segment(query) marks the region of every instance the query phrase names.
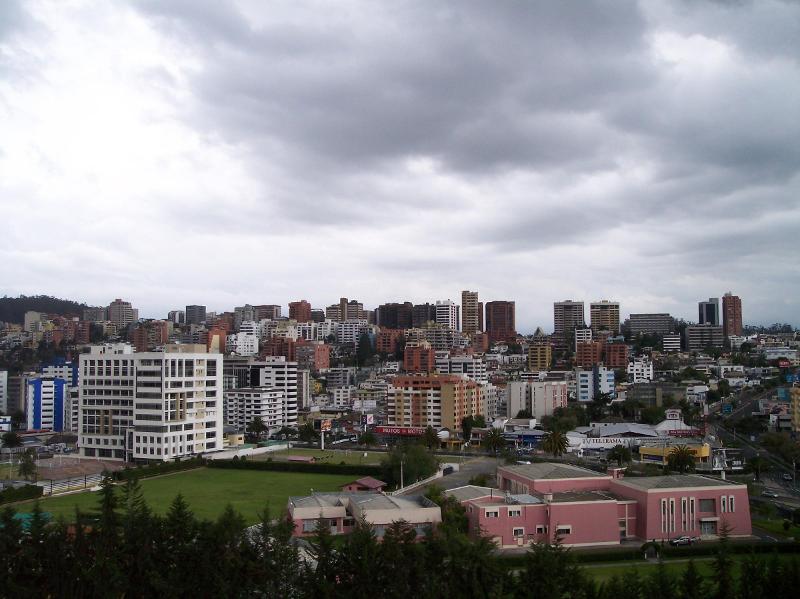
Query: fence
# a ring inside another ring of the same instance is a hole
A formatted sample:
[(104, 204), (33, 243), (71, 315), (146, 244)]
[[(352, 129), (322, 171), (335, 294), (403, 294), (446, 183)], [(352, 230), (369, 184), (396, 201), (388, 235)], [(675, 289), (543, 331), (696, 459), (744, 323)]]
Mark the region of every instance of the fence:
[(57, 480), (47, 479), (37, 481), (35, 484), (42, 487), (44, 496), (73, 491), (91, 488), (100, 484), (103, 478), (103, 473), (97, 473), (74, 478)]

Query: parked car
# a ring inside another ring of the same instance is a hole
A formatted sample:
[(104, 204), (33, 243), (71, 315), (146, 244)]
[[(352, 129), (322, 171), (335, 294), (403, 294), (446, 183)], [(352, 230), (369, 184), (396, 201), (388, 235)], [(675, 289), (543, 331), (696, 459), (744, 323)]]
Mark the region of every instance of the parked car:
[(697, 536), (693, 536), (691, 537), (690, 538), (691, 544), (698, 543), (701, 541), (701, 537)]
[(776, 492), (767, 490), (766, 490), (761, 493), (762, 497), (774, 498), (778, 498), (779, 496)]
[(792, 475), (788, 473), (784, 473), (782, 476), (783, 480), (791, 482), (793, 479)]
[(692, 543), (692, 539), (688, 536), (682, 536), (677, 538), (670, 540), (670, 544), (674, 546), (678, 546), (689, 545)]

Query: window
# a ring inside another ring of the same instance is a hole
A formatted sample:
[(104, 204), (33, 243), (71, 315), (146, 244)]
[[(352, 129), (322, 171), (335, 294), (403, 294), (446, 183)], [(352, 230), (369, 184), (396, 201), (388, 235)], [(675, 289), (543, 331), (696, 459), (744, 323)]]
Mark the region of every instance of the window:
[(734, 496), (729, 496), (728, 503), (728, 508), (729, 512), (734, 512)]
[(707, 513), (715, 511), (715, 499), (699, 499), (699, 512), (703, 513), (703, 512)]
[(525, 531), (524, 533), (524, 528), (518, 527), (520, 528), (516, 527), (512, 529), (512, 533), (513, 537), (517, 538), (520, 537), (524, 537)]
[(508, 512), (508, 516), (511, 517), (520, 517), (521, 515), (521, 510), (519, 509), (509, 509)]
[(571, 534), (572, 530), (572, 529), (571, 525), (558, 525), (556, 529), (556, 536), (560, 536), (567, 535)]
[(721, 508), (721, 512), (724, 513), (727, 511), (727, 500), (726, 496), (721, 496), (721, 503), (720, 501)]
[(486, 517), (489, 518), (497, 518), (499, 517), (499, 513), (497, 510), (491, 511), (487, 510), (486, 513)]
[(536, 533), (539, 534), (546, 534), (547, 532), (547, 526), (543, 525), (537, 525), (536, 528)]

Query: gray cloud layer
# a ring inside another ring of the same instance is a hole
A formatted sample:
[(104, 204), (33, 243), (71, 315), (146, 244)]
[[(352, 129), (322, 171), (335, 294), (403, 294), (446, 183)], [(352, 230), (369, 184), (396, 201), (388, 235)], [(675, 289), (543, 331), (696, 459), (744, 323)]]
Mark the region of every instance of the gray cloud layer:
[(122, 294), (154, 315), (184, 303), (205, 302), (220, 310), (242, 302), (284, 302), (304, 295), (321, 307), (345, 294), (373, 305), (387, 300), (456, 298), (462, 288), (477, 288), (484, 299), (516, 299), (520, 329), (552, 326), (552, 301), (567, 298), (620, 300), (624, 311), (666, 311), (692, 318), (697, 300), (732, 289), (743, 297), (747, 322), (799, 322), (796, 236), (800, 223), (800, 72), (800, 7), (794, 2), (451, 2), (353, 3), (240, 2), (233, 6), (188, 0), (120, 5), (2, 4), (0, 16), (0, 119), (13, 133), (0, 142), (0, 198), (13, 230), (0, 244), (2, 285), (5, 292), (51, 292), (101, 302)]

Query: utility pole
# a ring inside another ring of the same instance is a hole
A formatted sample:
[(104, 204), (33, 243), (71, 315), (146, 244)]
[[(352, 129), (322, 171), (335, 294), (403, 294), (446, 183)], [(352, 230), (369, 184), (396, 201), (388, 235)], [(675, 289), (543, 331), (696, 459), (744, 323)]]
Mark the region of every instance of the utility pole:
[(401, 466), (400, 470), (401, 480), (401, 489), (405, 488), (404, 487), (404, 472), (403, 468), (404, 464), (404, 458), (401, 458), (401, 462), (400, 466)]

